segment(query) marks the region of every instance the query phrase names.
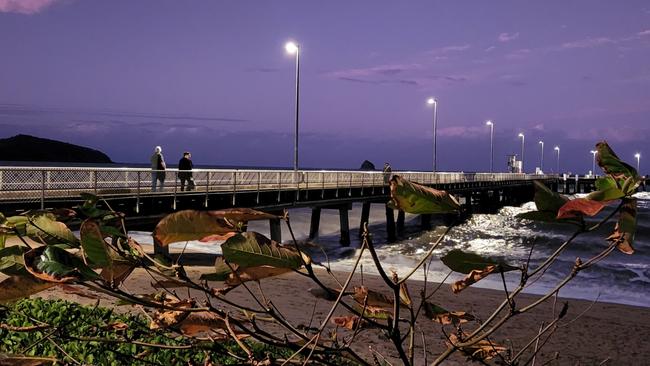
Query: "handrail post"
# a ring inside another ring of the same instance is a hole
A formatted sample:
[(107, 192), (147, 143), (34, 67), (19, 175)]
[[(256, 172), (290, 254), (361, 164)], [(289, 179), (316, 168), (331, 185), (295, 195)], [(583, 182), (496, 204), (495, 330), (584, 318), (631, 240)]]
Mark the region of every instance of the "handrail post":
[(261, 171), (258, 171), (257, 189), (257, 193), (256, 202), (258, 205), (260, 201), (260, 194), (261, 176)]
[(237, 170), (236, 170), (232, 172), (233, 188), (233, 192), (232, 201), (232, 205), (235, 206), (236, 202), (237, 184)]
[(46, 174), (45, 170), (42, 170), (41, 173), (41, 202), (40, 200), (41, 209), (44, 209), (45, 196), (46, 180)]
[(135, 212), (138, 213), (139, 213), (140, 200), (141, 182), (141, 173), (139, 170), (137, 173), (137, 188), (136, 203)]
[(337, 170), (336, 175), (336, 181), (335, 185), (336, 189), (336, 198), (340, 197), (339, 196), (339, 173)]
[(206, 171), (206, 189), (205, 194), (204, 207), (208, 208), (209, 193), (210, 175), (210, 171)]
[(98, 189), (97, 185), (98, 185), (97, 171), (92, 171), (93, 179), (93, 186), (94, 194), (97, 195), (98, 193)]
[(177, 194), (178, 178), (178, 174), (174, 174), (174, 182), (173, 201), (172, 208), (175, 212), (176, 209), (177, 202)]
[(278, 191), (277, 202), (280, 202), (281, 198), (281, 171), (278, 171), (277, 174), (277, 185), (278, 185), (277, 189)]
[(322, 186), (321, 195), (321, 199), (325, 198), (324, 197), (325, 183), (325, 172), (321, 172), (321, 180)]

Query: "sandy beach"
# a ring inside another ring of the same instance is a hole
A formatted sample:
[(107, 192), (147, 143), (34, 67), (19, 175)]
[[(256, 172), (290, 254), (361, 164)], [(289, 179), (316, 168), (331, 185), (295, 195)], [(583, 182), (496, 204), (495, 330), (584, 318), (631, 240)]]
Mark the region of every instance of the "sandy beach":
[[(647, 356), (650, 352), (650, 320), (648, 308), (605, 303), (592, 303), (580, 300), (559, 299), (557, 310), (565, 300), (569, 303), (568, 313), (559, 328), (537, 357), (537, 365), (543, 364), (559, 355), (550, 365), (648, 365)], [(333, 303), (314, 297), (308, 289), (316, 287), (308, 278), (295, 273), (289, 273), (276, 277), (262, 280), (260, 288), (286, 318), (298, 326), (308, 326), (313, 313), (312, 327), (321, 323)], [(451, 311), (466, 311), (484, 320), (504, 298), (503, 291), (470, 288), (457, 295), (452, 293), (449, 286), (444, 284), (431, 300), (435, 303)], [(494, 343), (509, 345), (517, 351), (535, 335), (542, 322), (548, 323), (552, 318), (553, 301), (548, 301), (530, 312), (518, 316), (511, 320), (491, 338)], [(445, 339), (439, 325), (421, 315), (416, 340), (416, 354), (420, 364), (424, 364), (423, 348), (421, 334), (426, 340), (427, 359), (429, 363), (445, 349)], [(376, 351), (396, 365), (401, 364), (390, 343), (375, 329), (368, 328), (358, 335), (353, 348), (372, 363), (372, 353)], [(155, 292), (151, 275), (137, 269), (124, 283), (124, 287), (132, 293), (142, 294)], [(34, 295), (46, 298), (61, 298), (86, 304), (94, 304), (96, 300), (70, 293), (56, 287)], [(242, 286), (226, 295), (229, 300), (257, 308), (257, 304)], [(391, 295), (379, 277), (365, 274), (362, 283), (370, 289)], [(192, 279), (212, 270), (209, 266), (187, 266), (187, 272)], [(443, 364), (460, 365), (469, 363), (462, 355), (456, 353)], [(412, 296), (416, 299), (424, 283), (411, 280), (409, 287)], [(533, 301), (539, 297), (530, 295), (519, 295), (517, 304), (518, 308)], [(323, 270), (318, 275), (327, 285), (336, 286), (334, 281)], [(113, 300), (101, 294), (101, 306), (113, 306)], [(362, 279), (358, 274), (354, 276), (351, 286), (360, 286)], [(347, 315), (346, 311), (339, 306), (334, 316)], [(135, 307), (121, 306), (120, 311), (139, 311)], [(348, 274), (334, 273), (339, 281), (344, 281)], [(259, 294), (258, 286), (249, 282), (251, 290)], [(477, 325), (469, 323), (466, 330), (474, 329)], [(203, 295), (192, 293), (199, 300), (205, 299)], [(212, 286), (221, 288), (222, 283), (212, 282)], [(186, 294), (185, 289), (178, 289), (178, 294)], [(339, 336), (349, 334), (339, 329)], [(430, 291), (436, 284), (428, 284)], [(329, 329), (334, 329), (330, 322)]]

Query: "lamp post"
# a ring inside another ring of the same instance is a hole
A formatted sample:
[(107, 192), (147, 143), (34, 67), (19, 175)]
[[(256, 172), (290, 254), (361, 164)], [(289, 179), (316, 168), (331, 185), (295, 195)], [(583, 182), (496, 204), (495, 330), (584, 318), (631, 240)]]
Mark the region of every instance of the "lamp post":
[(490, 120), (489, 119), (486, 123), (486, 125), (490, 127), (490, 171), (492, 174), (493, 170), (493, 135), (494, 123)]
[(592, 155), (592, 175), (595, 176), (595, 162), (597, 151), (595, 150), (591, 150), (590, 152)]
[(541, 140), (538, 142), (541, 148), (540, 153), (540, 171), (544, 172), (543, 171), (544, 153), (544, 142)]
[(558, 176), (560, 173), (560, 148), (559, 146), (555, 146), (554, 149), (557, 153), (556, 166)]
[(523, 133), (519, 133), (518, 136), (519, 137), (521, 138), (521, 173), (524, 173), (524, 151), (525, 137)]
[(437, 100), (432, 97), (427, 100), (427, 104), (432, 105), (433, 107), (433, 172), (436, 172), (436, 168), (437, 136)]
[(636, 158), (637, 162), (637, 174), (641, 175), (640, 174), (640, 160), (641, 154), (639, 153), (637, 153), (633, 156)]
[(299, 45), (293, 42), (287, 42), (285, 45), (285, 49), (288, 54), (295, 54), (296, 71), (295, 82), (296, 87), (295, 90), (295, 125), (294, 148), (294, 180), (298, 169), (298, 157), (299, 135), (299, 102), (300, 70), (300, 64), (299, 60), (300, 56), (300, 49)]

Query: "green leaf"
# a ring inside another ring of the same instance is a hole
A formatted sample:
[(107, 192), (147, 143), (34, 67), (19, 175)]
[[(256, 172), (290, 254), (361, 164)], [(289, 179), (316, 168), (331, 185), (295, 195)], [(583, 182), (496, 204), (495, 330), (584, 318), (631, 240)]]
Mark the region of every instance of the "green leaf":
[(420, 185), (409, 181), (398, 175), (394, 175), (390, 182), (390, 187), (391, 199), (388, 204), (392, 208), (415, 214), (424, 214), (441, 213), (458, 212), (460, 209), (460, 205), (456, 198), (447, 192)]
[(87, 219), (82, 224), (80, 230), (81, 245), (88, 260), (98, 266), (108, 266), (111, 262), (109, 254), (108, 245), (104, 240), (104, 237), (97, 222), (91, 219)]
[(42, 280), (50, 282), (68, 282), (92, 280), (99, 278), (99, 275), (90, 268), (79, 258), (62, 249), (52, 246), (42, 246), (44, 247), (35, 248), (24, 254), (24, 258), (26, 269), (33, 275)]
[(557, 218), (555, 213), (548, 211), (530, 211), (522, 213), (516, 215), (516, 217), (529, 220), (547, 222), (561, 222)]
[(615, 227), (614, 233), (613, 233), (606, 239), (617, 244), (617, 248), (622, 252), (626, 254), (633, 254), (634, 250), (633, 246), (636, 229), (637, 203), (637, 198), (625, 198), (619, 214), (619, 217)]
[(24, 263), (23, 256), (26, 251), (25, 247), (15, 245), (1, 249), (0, 250), (0, 272), (9, 275), (23, 275), (27, 274)]
[(625, 196), (625, 193), (616, 187), (611, 187), (613, 188), (608, 188), (603, 190), (599, 190), (592, 192), (585, 197), (586, 199), (596, 201), (609, 201), (619, 199)]
[(477, 254), (465, 252), (459, 249), (455, 249), (450, 251), (444, 256), (440, 260), (453, 271), (461, 273), (468, 274), (474, 270), (481, 270), (489, 266), (497, 266), (505, 272), (519, 269), (504, 262), (481, 256)]
[(289, 268), (296, 269), (302, 267), (301, 254), (291, 248), (283, 247), (260, 234), (255, 232), (244, 232), (231, 237), (221, 245), (224, 258), (229, 262), (237, 264), (242, 267), (255, 267), (264, 265), (281, 268)]
[(536, 205), (538, 211), (546, 211), (551, 212), (556, 214), (559, 209), (569, 200), (568, 198), (550, 190), (546, 185), (539, 181), (533, 181), (535, 192), (534, 201)]
[(54, 220), (53, 215), (45, 214), (28, 218), (29, 222), (26, 227), (26, 235), (31, 239), (46, 245), (63, 244), (67, 244), (73, 247), (79, 247), (79, 241), (68, 227), (64, 223)]
[(597, 156), (597, 160), (598, 164), (606, 174), (610, 175), (615, 179), (623, 179), (632, 178), (638, 181), (638, 174), (635, 168), (619, 159), (618, 157), (606, 142), (603, 141), (596, 144)]

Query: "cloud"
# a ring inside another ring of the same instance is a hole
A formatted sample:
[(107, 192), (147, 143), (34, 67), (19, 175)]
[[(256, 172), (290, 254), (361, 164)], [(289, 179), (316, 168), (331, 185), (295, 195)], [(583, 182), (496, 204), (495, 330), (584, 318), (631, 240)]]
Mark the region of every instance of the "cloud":
[(514, 33), (507, 33), (506, 32), (499, 34), (499, 36), (497, 38), (499, 42), (509, 42), (514, 40), (518, 38), (519, 37), (519, 33), (518, 32)]
[(571, 42), (569, 42), (562, 44), (561, 48), (564, 49), (589, 48), (592, 48), (604, 45), (609, 44), (617, 43), (618, 41), (608, 37), (599, 37), (595, 38), (588, 38)]
[(15, 13), (24, 14), (28, 15), (37, 13), (42, 11), (54, 3), (61, 0), (0, 0), (0, 13)]
[(442, 128), (437, 130), (437, 135), (443, 137), (456, 137), (471, 138), (475, 138), (479, 136), (484, 136), (485, 130), (481, 127), (451, 126), (453, 127), (448, 127)]
[(339, 78), (355, 78), (375, 76), (379, 76), (394, 75), (409, 71), (417, 70), (421, 68), (421, 64), (391, 64), (387, 65), (383, 65), (365, 68), (358, 68), (341, 70), (328, 73), (328, 76)]
[(416, 85), (420, 85), (416, 80), (400, 79), (388, 80), (390, 79), (374, 80), (370, 80), (348, 77), (340, 77), (337, 79), (350, 82), (369, 84), (381, 85), (382, 84), (393, 84)]
[(643, 31), (642, 31), (636, 34), (639, 36), (650, 36), (650, 29), (648, 29)]
[(284, 70), (279, 68), (259, 67), (253, 67), (251, 68), (244, 69), (246, 70), (244, 71), (251, 72), (269, 73), (273, 73), (278, 72)]
[(436, 56), (442, 56), (450, 53), (454, 53), (463, 52), (468, 50), (472, 47), (468, 44), (464, 44), (460, 45), (450, 45), (437, 48), (431, 50), (427, 52), (428, 54)]
[(521, 59), (527, 57), (532, 51), (531, 49), (525, 48), (523, 49), (519, 49), (511, 52), (506, 55), (505, 57), (509, 59)]
[(487, 47), (484, 51), (486, 52), (490, 52), (496, 49), (496, 47), (494, 46), (489, 46), (491, 47)]

